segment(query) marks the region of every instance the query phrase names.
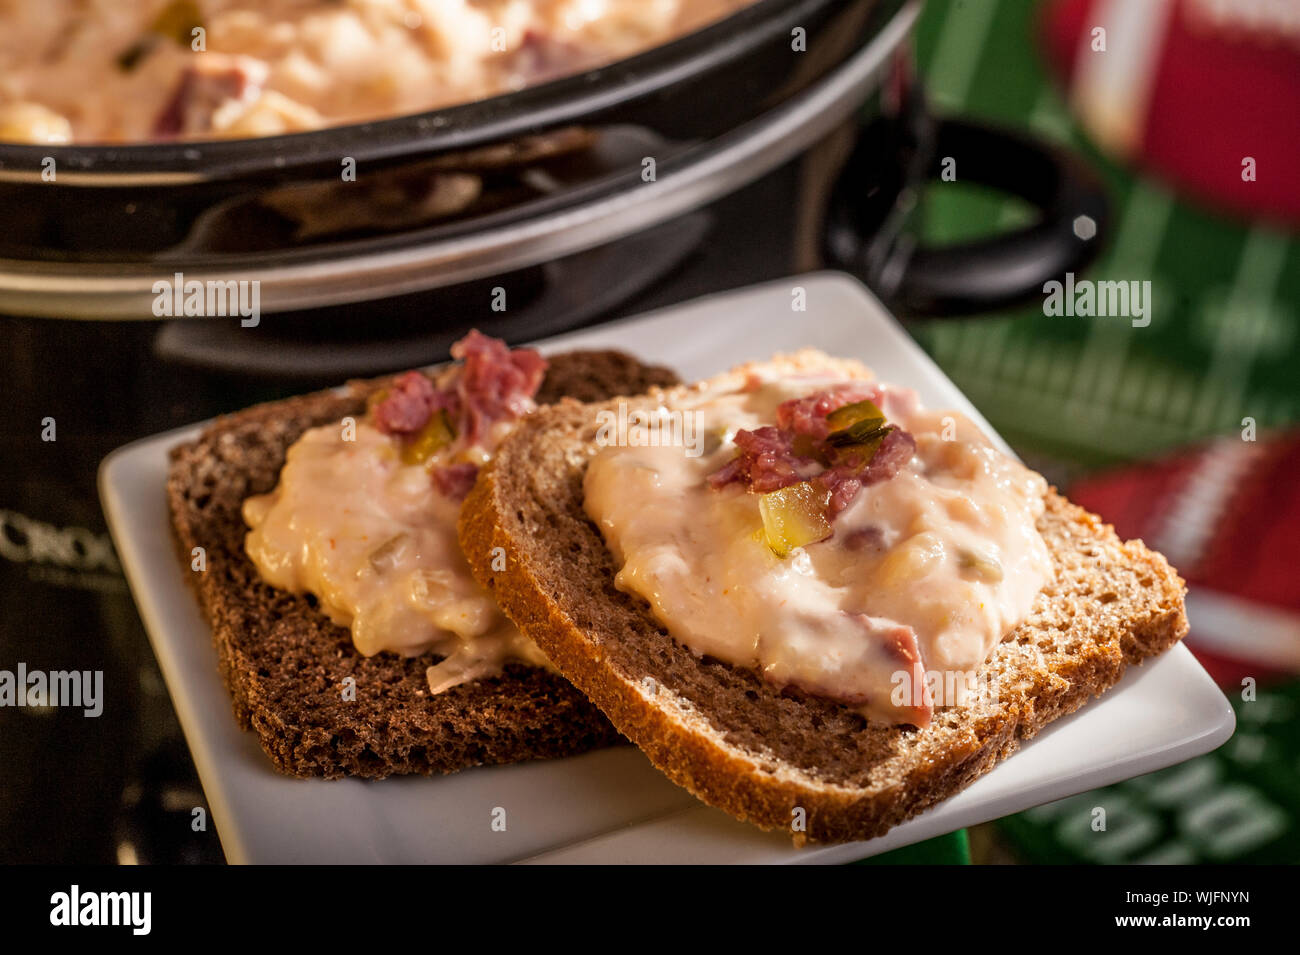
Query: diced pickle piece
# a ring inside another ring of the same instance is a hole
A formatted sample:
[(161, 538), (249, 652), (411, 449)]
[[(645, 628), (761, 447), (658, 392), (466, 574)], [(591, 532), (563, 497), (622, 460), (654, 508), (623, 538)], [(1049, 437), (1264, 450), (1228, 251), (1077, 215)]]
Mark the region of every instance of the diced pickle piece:
[(868, 462), (880, 441), (892, 428), (887, 422), (881, 409), (872, 401), (864, 400), (839, 408), (827, 416), (827, 423), (831, 431), (826, 440), (832, 447), (860, 446)]
[(832, 529), (826, 513), (829, 502), (829, 491), (805, 481), (763, 495), (760, 500), (760, 512), (763, 520), (765, 541), (778, 557), (786, 557), (793, 549), (825, 539), (831, 535)]
[(865, 446), (882, 438), (892, 430), (894, 426), (886, 424), (884, 418), (867, 418), (850, 425), (844, 429), (830, 433), (827, 438), (827, 443), (833, 447), (841, 447), (855, 445)]
[(172, 0), (159, 13), (151, 25), (151, 32), (185, 46), (189, 46), (193, 37), (193, 31), (202, 27), (201, 13), (195, 0)]
[(406, 532), (401, 532), (390, 538), (369, 554), (368, 560), (372, 568), (376, 571), (382, 573), (393, 569), (401, 559), (404, 548), (410, 540), (410, 536)]
[(885, 416), (881, 409), (871, 400), (864, 400), (843, 406), (827, 415), (827, 423), (831, 432), (838, 431), (865, 420), (879, 419), (883, 422)]
[(160, 38), (152, 33), (142, 37), (117, 55), (116, 61), (120, 70), (128, 73), (134, 70), (148, 53), (160, 42)]
[(909, 588), (922, 578), (928, 576), (945, 554), (944, 541), (934, 532), (925, 531), (911, 537), (895, 546), (884, 559), (877, 570), (878, 578), (885, 587), (901, 590)]
[(962, 549), (958, 555), (959, 566), (964, 570), (972, 572), (975, 577), (988, 583), (997, 583), (1003, 580), (1004, 572), (1000, 562), (994, 558), (969, 550)]
[(423, 429), (411, 439), (403, 443), (402, 454), (403, 460), (408, 464), (427, 464), (437, 452), (451, 444), (456, 438), (455, 432), (444, 409), (440, 409), (432, 415)]
[(845, 464), (856, 459), (857, 466), (865, 468), (872, 460), (888, 432), (892, 430), (892, 426), (884, 429), (873, 437), (861, 442), (847, 443), (834, 447), (833, 456), (836, 464)]

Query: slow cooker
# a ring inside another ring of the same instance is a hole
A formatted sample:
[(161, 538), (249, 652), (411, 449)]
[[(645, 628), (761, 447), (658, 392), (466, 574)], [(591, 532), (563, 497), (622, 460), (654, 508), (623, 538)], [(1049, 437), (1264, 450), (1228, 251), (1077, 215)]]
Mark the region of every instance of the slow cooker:
[[(22, 845), (45, 844), (45, 858), (112, 858), (127, 828), (135, 851), (160, 860), (215, 853), (160, 821), (194, 784), (184, 747), (111, 548), (95, 494), (95, 468), (107, 452), (137, 437), (345, 378), (434, 362), (471, 325), (514, 343), (723, 289), (830, 265), (856, 273), (902, 318), (969, 316), (1038, 294), (1045, 280), (1085, 266), (1106, 234), (1106, 200), (1098, 180), (1070, 154), (1012, 132), (930, 114), (911, 76), (907, 46), (920, 4), (903, 0), (760, 0), (723, 21), (627, 60), (507, 95), (418, 115), (262, 139), (107, 146), (0, 146), (0, 322), (7, 347), (0, 489), (0, 639), (7, 659), (48, 668), (104, 669), (109, 719), (94, 721), (60, 711), (11, 710), (24, 731), (0, 733), (0, 759), (29, 768), (28, 783), (5, 787), (1, 810), (10, 820), (61, 799), (82, 823), (22, 838)], [(912, 232), (925, 184), (947, 168), (961, 180), (1020, 195), (1039, 213), (1025, 228), (961, 245), (927, 248)], [(257, 316), (159, 317), (159, 289), (181, 281), (257, 283)], [(101, 788), (95, 794), (37, 784), (75, 765)]]

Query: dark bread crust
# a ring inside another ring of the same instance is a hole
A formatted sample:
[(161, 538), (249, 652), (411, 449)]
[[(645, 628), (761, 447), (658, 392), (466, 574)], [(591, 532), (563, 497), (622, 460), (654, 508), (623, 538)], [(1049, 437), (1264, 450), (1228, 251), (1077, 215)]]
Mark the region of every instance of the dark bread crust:
[[(695, 655), (669, 637), (642, 600), (615, 589), (615, 561), (583, 509), (582, 478), (592, 450), (598, 406), (564, 402), (533, 416), (505, 442), (461, 509), (460, 540), (476, 576), (514, 621), (658, 768), (704, 801), (767, 829), (790, 828), (796, 806), (807, 811), (806, 837), (821, 842), (872, 838), (964, 788), (1052, 721), (1075, 710), (1119, 680), (1126, 667), (1171, 647), (1186, 631), (1182, 581), (1162, 557), (1137, 542), (1121, 543), (1108, 525), (1051, 491), (1040, 527), (1056, 564), (1057, 580), (1039, 596), (1031, 616), (997, 647), (982, 672), (1000, 686), (996, 701), (940, 711), (925, 730), (874, 723), (831, 701), (781, 693), (748, 671)], [(507, 572), (493, 574), (489, 554), (497, 546), (507, 551)]]
[[(174, 535), (184, 567), (190, 568), (193, 547), (205, 548), (207, 571), (187, 574), (212, 630), (220, 668), (240, 726), (252, 729), (277, 769), (291, 775), (384, 777), (392, 774), (452, 772), (469, 766), (570, 755), (622, 741), (605, 717), (563, 678), (532, 666), (511, 666), (503, 676), (457, 687), (431, 697), (424, 671), (440, 658), (430, 654), (410, 659), (386, 652), (367, 659), (355, 651), (348, 630), (332, 625), (309, 597), (290, 594), (265, 585), (243, 551), (242, 500), (275, 487), (286, 450), (305, 430), (363, 412), (366, 397), (389, 379), (383, 378), (258, 406), (219, 419), (196, 440), (173, 449), (166, 490)], [(547, 402), (567, 393), (590, 401), (676, 382), (674, 374), (615, 352), (572, 352), (554, 357), (537, 398)], [(356, 701), (343, 701), (343, 681), (351, 676), (356, 682)]]

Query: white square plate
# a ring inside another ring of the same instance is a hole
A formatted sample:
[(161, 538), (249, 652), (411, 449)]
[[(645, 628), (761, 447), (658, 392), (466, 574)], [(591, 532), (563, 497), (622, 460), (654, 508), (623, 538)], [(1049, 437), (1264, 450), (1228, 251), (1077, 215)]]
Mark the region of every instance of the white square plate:
[[(217, 669), (215, 651), (173, 549), (163, 495), (169, 448), (198, 434), (198, 425), (137, 441), (109, 455), (100, 470), (101, 495), (113, 536), (193, 755), (227, 856), (231, 862), (745, 862), (750, 863), (839, 862), (859, 859), (1183, 761), (1217, 747), (1231, 735), (1235, 720), (1226, 699), (1182, 645), (1129, 674), (1103, 698), (1055, 724), (962, 793), (872, 842), (794, 850), (786, 834), (762, 832), (703, 805), (665, 779), (631, 746), (555, 761), (475, 769), (444, 777), (330, 781), (289, 779), (274, 771), (251, 734), (238, 730)], [(928, 406), (959, 409), (987, 427), (982, 417), (867, 290), (851, 278), (823, 272), (728, 293), (540, 343), (544, 350), (614, 347), (674, 368), (686, 381), (709, 376), (735, 364), (806, 346), (865, 361), (886, 381), (916, 388)], [(806, 294), (806, 312), (791, 308), (796, 287)], [(496, 809), (505, 809), (505, 832), (491, 826)]]

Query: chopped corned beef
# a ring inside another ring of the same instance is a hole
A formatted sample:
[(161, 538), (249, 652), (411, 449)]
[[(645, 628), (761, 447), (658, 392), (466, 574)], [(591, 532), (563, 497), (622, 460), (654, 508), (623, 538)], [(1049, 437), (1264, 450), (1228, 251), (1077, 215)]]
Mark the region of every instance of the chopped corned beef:
[(472, 463), (460, 463), (442, 467), (435, 467), (429, 472), (433, 485), (440, 493), (454, 501), (463, 500), (473, 486), (479, 470), (478, 466)]
[(807, 436), (815, 440), (824, 439), (828, 434), (827, 416), (842, 407), (864, 400), (878, 400), (881, 393), (879, 386), (868, 383), (854, 381), (801, 398), (784, 401), (777, 409), (777, 424), (780, 429)]
[[(444, 412), (454, 434), (452, 445), (435, 444), (438, 453), (451, 446), (455, 451), (482, 444), (496, 422), (513, 420), (533, 410), (533, 398), (545, 374), (548, 362), (532, 349), (510, 350), (504, 343), (473, 330), (451, 348), (452, 356), (463, 363), (445, 378), (440, 388), (421, 372), (411, 371), (397, 378), (370, 410), (376, 428), (410, 442), (422, 433), (435, 413)], [(472, 463), (436, 464), (447, 457), (431, 456), (429, 475), (435, 490), (453, 500), (462, 500), (473, 486), (479, 467)]]
[(473, 330), (450, 349), (452, 356), (465, 362), (454, 383), (456, 400), (446, 405), (460, 436), (473, 445), (497, 421), (515, 419), (533, 410), (532, 400), (544, 377), (548, 362), (533, 349), (511, 349), (503, 342)]
[(543, 379), (548, 363), (533, 349), (510, 349), (504, 343), (473, 330), (452, 347), (452, 356), (464, 362), (443, 387), (438, 388), (423, 374), (412, 371), (398, 378), (373, 409), (373, 419), (379, 429), (389, 434), (414, 435), (424, 428), (433, 412), (445, 409), (459, 439), (466, 446), (477, 444), (495, 422), (515, 419), (532, 410), (532, 399)]
[(435, 406), (436, 389), (427, 376), (416, 371), (409, 371), (400, 377), (388, 388), (386, 393), (373, 409), (374, 422), (378, 429), (389, 434), (408, 435), (417, 433), (425, 427)]
[(864, 400), (878, 401), (882, 389), (872, 384), (853, 382), (780, 404), (777, 414), (778, 425), (738, 431), (733, 439), (739, 454), (709, 476), (710, 485), (717, 489), (736, 482), (757, 493), (768, 493), (810, 479), (830, 492), (826, 515), (831, 520), (850, 504), (861, 488), (893, 477), (912, 457), (917, 447), (911, 434), (894, 427), (881, 438), (873, 454), (866, 455), (853, 447), (840, 448), (829, 445), (827, 415), (840, 408)]
[(869, 461), (864, 463), (861, 456), (850, 453), (815, 479), (830, 491), (827, 517), (832, 518), (848, 506), (861, 488), (893, 477), (914, 455), (916, 448), (915, 440), (910, 434), (899, 429), (894, 429), (885, 435)]
[(192, 59), (181, 73), (171, 96), (154, 122), (153, 133), (160, 138), (200, 135), (211, 131), (214, 113), (227, 103), (252, 100), (259, 94), (268, 74), (268, 68), (264, 62), (247, 56), (224, 54), (213, 52)]
[(770, 425), (753, 431), (743, 430), (737, 432), (733, 439), (741, 454), (709, 477), (710, 483), (716, 488), (737, 480), (755, 491), (763, 493), (774, 491), (806, 479), (817, 472), (817, 462), (813, 459), (800, 456), (792, 450), (793, 435)]

